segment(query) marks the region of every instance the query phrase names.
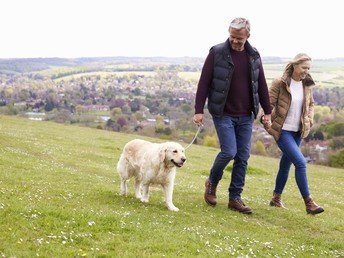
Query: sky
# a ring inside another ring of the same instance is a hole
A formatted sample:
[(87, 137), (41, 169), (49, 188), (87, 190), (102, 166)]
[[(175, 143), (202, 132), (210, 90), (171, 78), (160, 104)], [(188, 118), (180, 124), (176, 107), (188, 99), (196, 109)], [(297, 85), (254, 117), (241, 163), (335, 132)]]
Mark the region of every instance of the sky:
[(19, 58), (56, 57), (67, 58), (117, 56), (144, 57), (162, 56), (167, 57), (206, 57), (211, 46), (225, 41), (228, 37), (228, 26), (235, 17), (245, 17), (251, 21), (251, 35), (248, 41), (260, 52), (261, 56), (294, 57), (297, 53), (304, 52), (308, 54), (314, 59), (323, 59), (344, 57), (344, 39), (343, 35), (344, 13), (341, 0), (316, 1), (312, 0), (291, 0), (285, 1), (269, 0), (117, 0), (0, 0), (0, 58)]

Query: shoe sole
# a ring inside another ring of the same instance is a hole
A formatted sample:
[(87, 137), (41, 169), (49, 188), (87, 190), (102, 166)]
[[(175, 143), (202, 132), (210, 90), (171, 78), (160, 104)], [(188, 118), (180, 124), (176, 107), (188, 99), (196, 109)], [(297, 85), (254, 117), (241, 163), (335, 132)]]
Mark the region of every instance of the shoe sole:
[(228, 206), (229, 209), (243, 214), (252, 214), (252, 211), (240, 211), (236, 209), (229, 207)]
[(217, 205), (215, 204), (217, 203), (213, 204), (209, 202), (205, 199), (205, 202), (210, 206), (215, 207)]
[(279, 206), (272, 202), (270, 202), (270, 206), (273, 207), (282, 208), (286, 208), (283, 206)]
[(323, 210), (317, 211), (313, 211), (307, 210), (307, 214), (314, 215), (319, 214), (325, 211)]

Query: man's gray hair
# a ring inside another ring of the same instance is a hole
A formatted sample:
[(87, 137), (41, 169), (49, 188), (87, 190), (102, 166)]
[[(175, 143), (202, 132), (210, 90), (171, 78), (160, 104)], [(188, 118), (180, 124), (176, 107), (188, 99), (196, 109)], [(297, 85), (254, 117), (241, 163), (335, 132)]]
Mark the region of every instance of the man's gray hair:
[(238, 17), (234, 19), (230, 24), (229, 29), (233, 28), (234, 29), (240, 30), (241, 29), (246, 29), (247, 32), (250, 33), (250, 24), (249, 20), (241, 17)]

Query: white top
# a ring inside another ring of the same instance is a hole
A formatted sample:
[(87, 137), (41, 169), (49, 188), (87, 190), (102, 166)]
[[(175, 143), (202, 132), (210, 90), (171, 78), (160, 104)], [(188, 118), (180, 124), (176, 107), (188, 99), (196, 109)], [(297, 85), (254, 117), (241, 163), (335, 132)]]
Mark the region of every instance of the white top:
[(296, 132), (300, 130), (301, 126), (301, 118), (303, 103), (304, 97), (302, 81), (296, 81), (292, 79), (291, 80), (290, 86), (291, 96), (291, 102), (289, 110), (285, 121), (282, 128), (283, 130), (292, 131)]

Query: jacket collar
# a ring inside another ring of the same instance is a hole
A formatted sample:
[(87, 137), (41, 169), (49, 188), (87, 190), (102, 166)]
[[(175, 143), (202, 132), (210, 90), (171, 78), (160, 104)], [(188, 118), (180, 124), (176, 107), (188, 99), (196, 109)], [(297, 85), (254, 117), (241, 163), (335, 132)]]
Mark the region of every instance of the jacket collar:
[[(252, 57), (259, 57), (259, 55), (256, 49), (247, 41), (246, 40), (244, 47), (248, 55)], [(229, 39), (227, 39), (224, 43), (224, 51), (227, 53), (225, 54), (230, 54), (230, 51), (231, 47)]]
[[(309, 73), (305, 78), (305, 79), (302, 80), (303, 86), (315, 86), (315, 83), (313, 79)], [(281, 79), (289, 88), (291, 81), (291, 76), (286, 72), (285, 71), (281, 78)]]

